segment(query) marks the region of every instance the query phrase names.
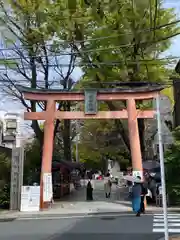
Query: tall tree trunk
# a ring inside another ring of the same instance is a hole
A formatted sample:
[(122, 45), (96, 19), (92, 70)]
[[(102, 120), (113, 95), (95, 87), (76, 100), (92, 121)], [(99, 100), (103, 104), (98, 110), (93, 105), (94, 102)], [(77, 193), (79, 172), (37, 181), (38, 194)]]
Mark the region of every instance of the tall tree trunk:
[[(118, 132), (121, 136), (122, 142), (123, 140), (124, 145), (126, 148), (129, 153), (130, 151), (130, 145), (128, 133), (126, 132), (122, 123), (121, 120), (117, 119), (115, 119), (114, 122)], [(106, 103), (110, 111), (114, 111), (118, 109), (114, 106), (113, 102), (107, 101)]]
[(43, 146), (44, 142), (44, 134), (42, 130), (41, 130), (37, 121), (38, 120), (33, 120), (31, 126), (34, 132), (36, 137), (38, 140), (40, 144), (40, 146)]
[(70, 158), (72, 158), (71, 151), (71, 137), (70, 133), (71, 131), (71, 127), (70, 120), (64, 120), (64, 130), (63, 135), (64, 151), (64, 156), (65, 160), (69, 161), (73, 160)]
[(144, 161), (146, 157), (145, 146), (145, 126), (144, 119), (138, 119), (138, 124), (139, 134), (140, 142), (142, 157), (142, 158)]
[[(65, 160), (70, 161), (72, 160), (71, 147), (71, 121), (69, 119), (65, 119), (64, 121), (63, 136), (64, 153), (64, 156)], [(71, 103), (68, 101), (64, 103), (64, 111), (70, 111), (71, 109)]]

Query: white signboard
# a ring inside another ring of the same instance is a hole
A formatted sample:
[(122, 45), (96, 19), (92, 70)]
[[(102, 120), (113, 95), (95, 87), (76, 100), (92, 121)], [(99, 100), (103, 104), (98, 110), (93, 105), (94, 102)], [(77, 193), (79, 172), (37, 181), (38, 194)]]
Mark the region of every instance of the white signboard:
[(21, 211), (31, 211), (29, 212), (35, 211), (39, 211), (40, 203), (40, 186), (22, 186), (21, 191)]
[(46, 202), (51, 202), (53, 197), (52, 182), (52, 174), (50, 173), (44, 173), (43, 178), (43, 201)]
[(123, 178), (124, 174), (123, 172), (119, 172), (119, 178)]
[(142, 180), (143, 176), (143, 172), (141, 171), (133, 171), (133, 177), (135, 177), (135, 178), (139, 176), (139, 178), (140, 176)]
[(159, 195), (162, 195), (162, 186), (159, 186)]

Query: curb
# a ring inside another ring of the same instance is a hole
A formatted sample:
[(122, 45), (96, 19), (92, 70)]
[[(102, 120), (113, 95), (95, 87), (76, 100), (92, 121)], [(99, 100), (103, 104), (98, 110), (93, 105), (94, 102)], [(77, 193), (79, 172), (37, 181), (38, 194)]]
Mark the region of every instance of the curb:
[[(37, 219), (55, 219), (72, 218), (76, 218), (89, 217), (93, 217), (110, 216), (134, 216), (134, 213), (131, 211), (127, 211), (113, 212), (115, 211), (109, 212), (105, 212), (97, 211), (99, 212), (94, 212), (76, 213), (58, 214), (43, 214), (45, 215), (39, 214), (34, 215), (18, 216), (14, 217), (14, 219), (19, 220)], [(151, 211), (146, 211), (146, 214), (142, 215), (143, 216), (151, 216), (155, 214), (160, 214), (163, 212), (161, 211), (155, 211), (157, 212)], [(172, 212), (175, 213), (177, 212)]]
[[(34, 219), (38, 220), (42, 219), (56, 219), (75, 218), (92, 217), (111, 216), (134, 216), (134, 214), (133, 212), (129, 210), (130, 211), (102, 211), (97, 209), (95, 212), (94, 212), (90, 210), (86, 212), (78, 213), (55, 213), (57, 214), (51, 213), (31, 214), (24, 215), (14, 214), (14, 216), (8, 216), (8, 214), (4, 216), (1, 215), (0, 218), (0, 222), (10, 222), (16, 220), (30, 220)], [(162, 209), (157, 210), (159, 211), (147, 210), (145, 216), (157, 214), (163, 214), (163, 213)], [(178, 211), (171, 209), (173, 210), (169, 210), (168, 213), (178, 213)]]
[(11, 222), (16, 220), (18, 218), (14, 217), (15, 218), (9, 217), (3, 217), (5, 218), (1, 217), (0, 220), (0, 222)]
[[(12, 221), (15, 220), (19, 221), (28, 220), (41, 220), (62, 219), (79, 218), (90, 218), (107, 217), (119, 217), (134, 216), (134, 213), (125, 211), (123, 212), (91, 212), (85, 213), (61, 214), (52, 214), (40, 215), (26, 216), (18, 216), (14, 218), (9, 218), (9, 219), (13, 219)], [(150, 212), (148, 212), (144, 215), (146, 216), (150, 216), (154, 213)], [(11, 221), (12, 220), (7, 220), (8, 218), (4, 218), (6, 222), (7, 221)]]
[[(180, 239), (180, 235), (175, 234), (170, 236), (169, 235), (169, 240), (179, 240)], [(165, 238), (163, 237), (161, 238), (157, 240), (165, 240)]]

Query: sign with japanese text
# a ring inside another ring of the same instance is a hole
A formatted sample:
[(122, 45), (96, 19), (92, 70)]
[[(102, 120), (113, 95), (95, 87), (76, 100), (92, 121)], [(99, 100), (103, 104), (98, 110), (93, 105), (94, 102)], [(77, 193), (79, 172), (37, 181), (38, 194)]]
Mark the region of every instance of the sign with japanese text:
[(85, 90), (85, 114), (89, 115), (92, 114), (92, 115), (97, 113), (97, 91), (95, 90)]

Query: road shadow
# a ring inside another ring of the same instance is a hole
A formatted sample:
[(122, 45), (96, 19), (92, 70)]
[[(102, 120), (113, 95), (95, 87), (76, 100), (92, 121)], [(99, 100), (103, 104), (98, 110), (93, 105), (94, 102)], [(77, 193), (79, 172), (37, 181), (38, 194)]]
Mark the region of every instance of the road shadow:
[(92, 218), (85, 218), (79, 221), (78, 221), (62, 233), (58, 233), (50, 237), (49, 240), (75, 240), (73, 239), (81, 240), (85, 240), (83, 239), (90, 240), (95, 239), (102, 240), (107, 240), (111, 239), (116, 240), (122, 239), (123, 240), (157, 240), (163, 237), (163, 234), (159, 233), (152, 233), (152, 216), (145, 216), (138, 218), (134, 216), (128, 216), (124, 217), (120, 216), (111, 217), (100, 217)]

